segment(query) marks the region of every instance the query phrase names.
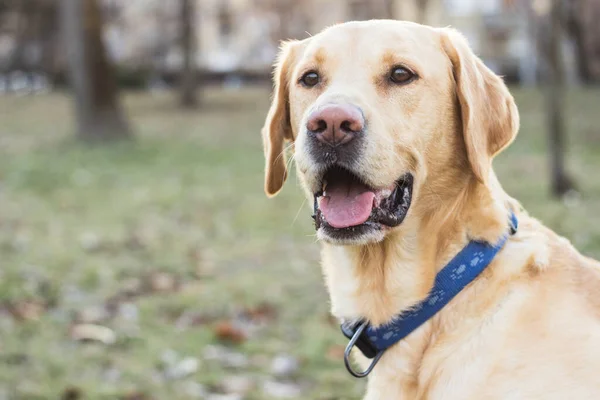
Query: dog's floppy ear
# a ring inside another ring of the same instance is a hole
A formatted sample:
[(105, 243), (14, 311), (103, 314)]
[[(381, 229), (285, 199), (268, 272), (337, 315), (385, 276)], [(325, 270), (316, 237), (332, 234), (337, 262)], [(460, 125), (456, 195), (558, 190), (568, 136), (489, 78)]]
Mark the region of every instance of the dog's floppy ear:
[(456, 30), (446, 28), (442, 30), (442, 41), (444, 49), (452, 63), (457, 95), (461, 111), (463, 135), (468, 158), (471, 168), (478, 180), (485, 184), (487, 183), (493, 157), (510, 144), (516, 136), (519, 125), (519, 114), (513, 98), (502, 79), (485, 66), (483, 62), (473, 53), (464, 37)]
[(268, 197), (276, 195), (282, 187), (287, 177), (286, 158), (284, 152), (284, 141), (294, 139), (290, 121), (289, 98), (289, 90), (291, 70), (295, 60), (296, 41), (290, 41), (282, 44), (275, 67), (273, 79), (274, 83), (274, 91), (271, 106), (262, 130), (263, 143), (266, 161), (265, 176), (265, 191)]

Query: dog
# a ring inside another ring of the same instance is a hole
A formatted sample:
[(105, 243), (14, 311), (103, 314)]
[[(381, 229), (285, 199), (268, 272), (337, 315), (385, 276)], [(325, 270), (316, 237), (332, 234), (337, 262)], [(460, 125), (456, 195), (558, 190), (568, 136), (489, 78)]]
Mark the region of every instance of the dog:
[[(492, 168), (492, 159), (513, 141), (519, 128), (519, 112), (504, 82), (477, 58), (462, 35), (452, 28), (437, 28), (401, 21), (375, 20), (338, 24), (304, 40), (284, 42), (275, 66), (272, 103), (262, 133), (266, 161), (265, 192), (272, 197), (282, 188), (287, 175), (286, 150), (293, 155), (300, 184), (314, 208), (317, 239), (322, 243), (322, 266), (334, 316), (349, 326), (365, 323), (374, 332), (402, 322), (406, 313), (419, 314), (439, 283), (437, 278), (470, 244), (483, 245), (491, 257), (482, 271), (461, 286), (453, 297), (400, 340), (379, 353), (368, 379), (365, 399), (600, 399), (600, 263), (580, 255), (570, 243), (531, 217), (502, 188)], [(374, 362), (354, 347), (355, 362), (365, 370)], [(453, 277), (477, 264), (478, 257), (452, 270)]]

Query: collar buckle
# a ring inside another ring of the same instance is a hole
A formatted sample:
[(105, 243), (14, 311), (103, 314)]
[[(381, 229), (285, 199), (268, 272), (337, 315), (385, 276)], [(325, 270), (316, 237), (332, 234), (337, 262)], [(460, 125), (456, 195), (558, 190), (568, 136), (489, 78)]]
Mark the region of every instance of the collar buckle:
[[(370, 374), (370, 373), (378, 362), (385, 350), (378, 350), (371, 342), (367, 336), (365, 330), (369, 323), (365, 321), (359, 324), (353, 324), (353, 325), (345, 323), (341, 325), (341, 329), (344, 335), (350, 340), (344, 352), (344, 361), (346, 368), (351, 375), (358, 378), (363, 378)], [(350, 361), (350, 352), (355, 345), (362, 353), (366, 357), (373, 360), (367, 369), (361, 372), (354, 370)]]
[[(431, 318), (447, 304), (483, 271), (487, 267), (509, 239), (509, 235), (505, 234), (496, 245), (472, 239), (436, 276), (433, 288), (427, 297), (413, 308), (402, 313), (400, 318), (396, 319), (384, 326), (376, 328), (371, 327), (368, 322), (348, 323), (342, 324), (341, 328), (344, 335), (350, 340), (345, 350), (344, 357), (345, 366), (351, 375), (358, 378), (366, 377), (373, 369), (387, 348), (391, 347), (410, 334)], [(363, 355), (372, 360), (367, 369), (361, 372), (353, 369), (349, 357), (352, 350), (356, 345)], [(515, 214), (511, 213), (509, 221), (510, 232), (513, 236), (518, 230), (518, 221)]]

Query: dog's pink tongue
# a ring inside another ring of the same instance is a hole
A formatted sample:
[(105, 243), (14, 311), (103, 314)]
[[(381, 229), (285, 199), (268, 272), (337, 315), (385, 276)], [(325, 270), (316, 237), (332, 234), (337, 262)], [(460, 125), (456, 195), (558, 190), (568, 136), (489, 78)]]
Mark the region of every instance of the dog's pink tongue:
[(345, 228), (360, 225), (367, 221), (371, 213), (375, 194), (364, 185), (355, 183), (349, 186), (347, 185), (329, 185), (326, 191), (326, 195), (320, 199), (319, 207), (324, 217), (328, 224), (335, 228)]

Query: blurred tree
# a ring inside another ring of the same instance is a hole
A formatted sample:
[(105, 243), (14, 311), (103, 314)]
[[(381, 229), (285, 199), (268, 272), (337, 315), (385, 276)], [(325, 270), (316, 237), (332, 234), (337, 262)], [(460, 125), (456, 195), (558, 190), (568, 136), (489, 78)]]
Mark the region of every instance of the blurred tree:
[(574, 183), (566, 171), (564, 162), (566, 129), (565, 116), (566, 105), (565, 90), (565, 70), (562, 49), (564, 13), (564, 0), (552, 0), (547, 16), (542, 23), (539, 39), (538, 48), (541, 54), (541, 58), (544, 62), (543, 78), (547, 92), (545, 96), (547, 124), (550, 152), (551, 189), (554, 196), (559, 197), (574, 189)]
[(600, 65), (600, 29), (597, 28), (597, 20), (600, 15), (600, 0), (571, 0), (566, 3), (565, 20), (566, 30), (573, 40), (575, 51), (575, 55), (579, 77), (583, 83), (589, 84), (600, 80), (600, 69), (594, 66)]
[(387, 19), (396, 19), (397, 17), (396, 13), (397, 13), (396, 7), (395, 0), (384, 0), (384, 7), (386, 16), (384, 17)]
[(567, 30), (573, 39), (575, 47), (578, 72), (579, 77), (584, 83), (588, 83), (591, 81), (591, 77), (589, 65), (589, 52), (585, 45), (586, 43), (586, 35), (587, 33), (583, 21), (583, 16), (581, 11), (582, 7), (582, 1), (578, 0), (574, 0), (568, 4), (565, 17)]
[(181, 31), (180, 35), (183, 58), (183, 66), (180, 78), (180, 104), (186, 108), (192, 108), (196, 107), (198, 103), (197, 92), (197, 75), (196, 56), (197, 46), (196, 33), (197, 35), (196, 25), (197, 17), (195, 11), (195, 0), (180, 0), (180, 21)]
[(7, 82), (7, 88), (11, 90), (11, 72), (18, 71), (25, 72), (29, 81), (30, 89), (33, 82), (34, 74), (44, 75), (52, 80), (57, 76), (58, 54), (62, 46), (58, 46), (57, 23), (57, 2), (53, 0), (0, 0), (0, 36), (4, 38), (6, 45), (5, 49), (9, 49), (0, 60), (0, 68)]
[[(278, 16), (279, 20), (276, 31), (274, 32), (275, 40), (277, 41), (300, 37), (305, 33), (306, 29), (309, 25), (309, 19), (303, 9), (306, 2), (295, 0), (270, 0), (268, 4), (270, 9)], [(350, 2), (350, 9), (354, 3)]]
[(427, 15), (427, 11), (429, 3), (429, 0), (416, 0), (417, 10), (418, 11), (417, 16), (417, 22), (421, 24), (422, 24), (426, 23)]
[(41, 43), (41, 56), (39, 62), (39, 69), (45, 71), (51, 78), (55, 79), (59, 69), (60, 56), (64, 51), (61, 45), (58, 24), (58, 11), (57, 2), (53, 0), (40, 1), (40, 20), (38, 30), (38, 37)]
[(14, 31), (12, 32), (14, 37), (14, 45), (5, 63), (4, 68), (6, 74), (12, 70), (23, 68), (23, 60), (26, 47), (25, 43), (28, 35), (26, 10), (28, 6), (27, 2), (24, 1), (17, 4), (4, 3), (0, 2), (0, 10), (5, 14), (14, 13)]
[(67, 61), (69, 79), (74, 95), (77, 126), (77, 136), (82, 140), (94, 142), (126, 138), (130, 137), (131, 133), (120, 104), (118, 94), (118, 90), (113, 69), (107, 56), (102, 36), (103, 23), (101, 10), (96, 0), (61, 0), (61, 22)]

